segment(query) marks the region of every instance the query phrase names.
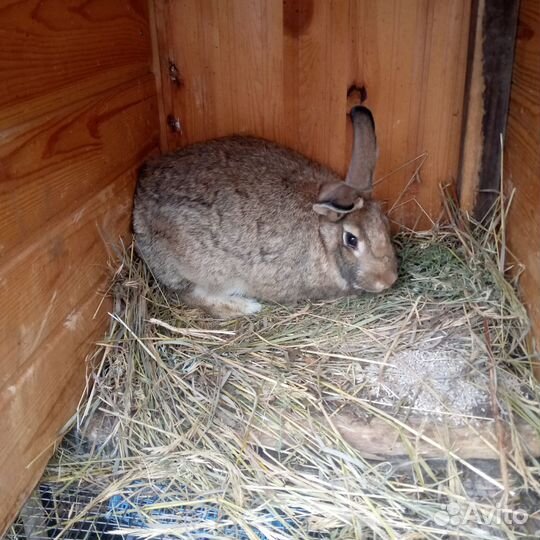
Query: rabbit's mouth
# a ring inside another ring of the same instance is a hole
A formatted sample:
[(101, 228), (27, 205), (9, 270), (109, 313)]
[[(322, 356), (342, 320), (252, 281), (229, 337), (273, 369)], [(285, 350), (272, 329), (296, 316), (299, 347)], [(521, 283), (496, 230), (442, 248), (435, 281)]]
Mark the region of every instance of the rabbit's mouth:
[(359, 282), (354, 284), (353, 287), (356, 290), (360, 290), (371, 293), (380, 293), (390, 288), (395, 282), (397, 278), (397, 273), (393, 273), (390, 275), (375, 279), (368, 282)]
[(388, 287), (383, 285), (381, 286), (363, 285), (365, 284), (359, 285), (355, 284), (353, 287), (356, 291), (361, 292), (375, 293), (379, 293), (388, 288)]

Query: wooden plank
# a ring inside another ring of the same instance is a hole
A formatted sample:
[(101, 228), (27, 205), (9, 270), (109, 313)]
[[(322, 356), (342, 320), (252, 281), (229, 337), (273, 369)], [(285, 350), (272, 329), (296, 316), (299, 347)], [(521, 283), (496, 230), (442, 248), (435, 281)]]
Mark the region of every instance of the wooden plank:
[[(418, 209), (423, 210), (432, 217), (437, 217), (440, 212), (440, 194), (439, 185), (456, 181), (459, 168), (459, 155), (462, 130), (464, 93), (470, 18), (470, 2), (448, 2), (443, 0), (435, 2), (428, 2), (429, 7), (428, 18), (429, 38), (426, 43), (425, 83), (422, 88), (420, 111), (421, 124), (417, 149), (427, 152), (428, 158), (422, 172), (422, 181), (417, 194), (418, 207), (409, 214), (411, 222), (418, 214)], [(429, 220), (424, 219), (420, 222), (425, 226), (430, 226)]]
[[(386, 460), (397, 457), (420, 456), (425, 459), (448, 459), (450, 452), (462, 459), (499, 459), (495, 423), (491, 420), (484, 420), (469, 424), (455, 425), (413, 415), (399, 425), (377, 417), (363, 418), (343, 410), (327, 416), (315, 415), (316, 419), (323, 425), (331, 423), (333, 427), (351, 447), (357, 450), (365, 459)], [(300, 417), (292, 421), (284, 420), (281, 425), (268, 426), (254, 418), (249, 434), (254, 444), (278, 450), (298, 444), (298, 426), (304, 420)], [(514, 435), (518, 437), (528, 456), (540, 457), (540, 437), (533, 427), (528, 424), (516, 423)]]
[[(231, 118), (234, 131), (238, 133), (260, 133), (264, 135), (264, 120), (263, 115), (266, 89), (264, 85), (265, 81), (264, 77), (266, 60), (266, 52), (264, 40), (264, 30), (267, 23), (263, 18), (264, 6), (262, 2), (253, 2), (249, 0), (229, 0), (225, 10), (220, 9), (220, 22), (227, 23), (226, 42), (229, 50), (227, 54), (230, 62), (229, 66), (230, 72), (221, 74), (223, 81), (230, 77), (231, 72), (235, 74), (231, 90), (232, 102), (232, 113)], [(229, 126), (221, 126), (218, 122), (217, 127), (221, 130), (228, 130)], [(218, 87), (214, 87), (214, 93), (218, 94)], [(236, 32), (237, 28), (243, 28), (242, 32)], [(242, 51), (242, 54), (235, 54), (235, 51)], [(209, 65), (210, 70), (214, 69), (214, 65)], [(219, 119), (218, 115), (214, 113), (214, 118)], [(207, 45), (215, 45), (211, 41)]]
[[(9, 356), (3, 349), (0, 391), (4, 391), (10, 387), (18, 388), (33, 370), (48, 342), (54, 340), (57, 334), (72, 334), (81, 326), (88, 332), (93, 326), (91, 312), (79, 312), (86, 299), (93, 297), (95, 311), (102, 297), (101, 290), (108, 276), (107, 261), (112, 255), (111, 249), (129, 229), (131, 205), (136, 173), (135, 169), (122, 174), (115, 182), (93, 197), (84, 208), (87, 219), (79, 221), (74, 227), (73, 216), (69, 216), (55, 228), (49, 231), (44, 241), (31, 252), (35, 259), (27, 261), (26, 267), (14, 267), (20, 274), (7, 281), (3, 296), (3, 304), (10, 310), (17, 307), (9, 296), (17, 296), (31, 307), (46, 306), (43, 319), (38, 319), (28, 333), (26, 355), (28, 362), (16, 362), (24, 356), (14, 349)], [(4, 338), (8, 338), (11, 331), (15, 332), (18, 326), (32, 325), (33, 321), (28, 319), (11, 323), (6, 316), (1, 322), (3, 328), (7, 328)], [(6, 414), (5, 422), (10, 422), (17, 417)], [(49, 275), (55, 280), (52, 284), (48, 279)], [(39, 281), (38, 285), (32, 285), (32, 281)], [(28, 291), (22, 298), (21, 291)], [(0, 451), (0, 465), (3, 458)], [(63, 247), (58, 247), (60, 239)], [(27, 302), (25, 297), (35, 302)], [(5, 347), (3, 338), (1, 345)]]
[[(28, 129), (27, 124), (35, 124), (36, 121), (45, 122), (57, 113), (58, 109), (64, 110), (68, 107), (75, 107), (77, 103), (86, 102), (94, 96), (98, 95), (129, 81), (136, 81), (149, 75), (148, 65), (137, 65), (118, 68), (109, 72), (99, 73), (93, 78), (75, 82), (52, 92), (35, 95), (29, 104), (22, 102), (12, 105), (7, 105), (0, 108), (0, 128), (2, 132), (2, 139), (7, 140)], [(69, 100), (66, 99), (66, 94), (70, 96)]]
[(1, 168), (0, 174), (0, 274), (5, 264), (11, 264), (13, 257), (20, 256), (28, 245), (39, 240), (44, 227), (78, 208), (119, 174), (140, 161), (159, 143), (156, 126), (152, 119), (157, 117), (154, 80), (152, 75), (145, 76), (68, 106), (49, 117), (41, 117), (27, 124), (0, 147)]
[[(172, 90), (171, 111), (181, 120), (183, 132), (171, 142), (177, 146), (233, 133), (246, 133), (271, 139), (298, 150), (344, 174), (348, 165), (352, 135), (347, 116), (347, 90), (352, 83), (365, 85), (368, 95), (367, 105), (374, 109), (381, 151), (377, 175), (385, 177), (422, 153), (430, 155), (423, 170), (422, 183), (414, 183), (400, 201), (415, 198), (429, 215), (437, 216), (440, 206), (439, 183), (456, 179), (458, 170), (471, 0), (412, 0), (406, 3), (395, 0), (286, 0), (282, 3), (268, 0), (170, 0), (167, 20), (172, 41), (166, 47), (182, 75), (183, 85)], [(376, 194), (393, 204), (400, 196), (418, 164), (413, 163), (393, 174), (377, 187)], [(414, 226), (420, 210), (413, 200), (406, 204), (398, 204), (392, 215), (399, 222)], [(424, 218), (419, 225), (430, 223)], [(164, 0), (155, 0), (161, 6)]]
[(105, 283), (109, 246), (128, 230), (136, 168), (149, 153), (156, 151), (159, 140), (155, 85), (151, 70), (152, 55), (147, 0), (120, 0), (108, 3), (102, 0), (12, 0), (0, 6), (0, 71), (0, 301), (4, 309), (0, 319), (0, 431), (0, 537), (38, 480), (62, 425), (74, 412), (86, 379), (84, 358), (104, 328), (104, 313), (95, 315)]
[(483, 219), (492, 207), (497, 198), (500, 185), (501, 152), (500, 137), (505, 135), (509, 103), (514, 53), (514, 45), (516, 34), (519, 0), (490, 0), (486, 5), (484, 23), (484, 33), (483, 49), (485, 88), (484, 94), (485, 112), (483, 119), (483, 145), (481, 171), (479, 176), (478, 193), (475, 209), (475, 214), (478, 219)]
[[(479, 459), (501, 459), (498, 450), (495, 423), (491, 420), (479, 421), (475, 424), (453, 425), (442, 422), (428, 421), (424, 418), (411, 417), (404, 423), (409, 429), (393, 426), (383, 419), (375, 418), (369, 421), (358, 418), (351, 414), (341, 413), (332, 417), (332, 421), (345, 440), (366, 457), (385, 460), (390, 457), (405, 456), (421, 456), (425, 458), (448, 459), (450, 452), (464, 460)], [(528, 456), (540, 457), (540, 438), (536, 430), (529, 424), (517, 423), (515, 432)]]
[(475, 46), (476, 50), (469, 70), (470, 78), (468, 101), (467, 127), (463, 144), (463, 161), (460, 186), (460, 202), (466, 210), (473, 211), (477, 219), (483, 219), (489, 212), (497, 198), (500, 187), (501, 137), (505, 134), (509, 103), (519, 0), (494, 0), (487, 2), (480, 0), (477, 23), (480, 27)]
[[(59, 325), (71, 326), (79, 322), (78, 307), (80, 297), (98, 289), (102, 285), (107, 256), (97, 234), (87, 234), (97, 221), (101, 224), (100, 235), (113, 244), (119, 240), (115, 235), (118, 230), (113, 219), (105, 213), (113, 211), (107, 201), (115, 200), (115, 211), (129, 216), (131, 210), (132, 193), (124, 183), (113, 182), (109, 187), (99, 193), (51, 228), (45, 229), (39, 242), (32, 244), (18, 256), (11, 260), (0, 275), (3, 309), (0, 315), (1, 336), (0, 341), (0, 389), (29, 362), (38, 354), (42, 344)], [(128, 179), (134, 185), (134, 173)]]
[(282, 102), (282, 109), (276, 111), (276, 115), (271, 119), (277, 124), (283, 125), (285, 129), (274, 140), (294, 149), (300, 143), (300, 113), (299, 109), (300, 101), (300, 41), (299, 37), (310, 23), (313, 13), (313, 3), (300, 0), (284, 0), (282, 6), (282, 15), (281, 24), (269, 31), (282, 36), (281, 66), (277, 66), (280, 71), (274, 70), (273, 77), (279, 78), (279, 73), (281, 73), (280, 85), (281, 89), (279, 96)]
[(476, 202), (481, 166), (483, 140), (482, 135), (482, 121), (484, 113), (484, 101), (483, 97), (485, 85), (483, 73), (483, 25), (485, 6), (485, 0), (474, 0), (473, 5), (473, 22), (471, 26), (471, 33), (469, 43), (469, 63), (465, 96), (465, 103), (463, 136), (461, 146), (461, 165), (458, 180), (459, 202), (462, 209), (472, 216)]
[(347, 91), (350, 75), (348, 71), (349, 64), (348, 55), (351, 48), (351, 26), (349, 18), (349, 2), (341, 0), (323, 2), (312, 2), (311, 11), (303, 22), (304, 28), (298, 33), (299, 47), (298, 83), (299, 119), (298, 139), (293, 147), (306, 155), (323, 163), (345, 176), (347, 167), (346, 159), (351, 143), (347, 139)]
[(31, 118), (73, 101), (77, 92), (88, 95), (85, 90), (92, 92), (97, 82), (101, 81), (113, 85), (118, 84), (118, 78), (150, 71), (150, 58), (151, 54), (147, 7), (146, 0), (117, 0), (113, 2), (72, 0), (60, 2), (49, 0), (17, 0), (2, 4), (0, 11), (2, 29), (0, 35), (0, 127), (5, 128), (5, 122), (20, 124)]
[[(172, 94), (176, 88), (183, 84), (183, 76), (178, 70), (172, 59), (170, 48), (172, 42), (171, 31), (169, 23), (169, 0), (153, 1), (149, 0), (153, 59), (153, 71), (156, 81), (157, 96), (159, 112), (160, 140), (160, 148), (163, 153), (175, 147), (174, 141), (177, 134), (170, 129), (167, 121), (168, 115), (173, 113)], [(176, 69), (177, 77), (175, 81), (171, 79), (171, 69)]]
[(182, 132), (177, 139), (176, 146), (232, 133), (252, 133), (272, 138), (275, 130), (281, 129), (277, 120), (282, 119), (281, 80), (280, 72), (281, 60), (281, 35), (278, 31), (281, 27), (281, 5), (276, 2), (252, 2), (248, 0), (204, 0), (200, 2), (172, 2), (167, 20), (171, 28), (172, 46), (166, 48), (182, 76), (182, 84), (171, 89), (173, 110), (168, 113), (181, 118)]
[[(26, 371), (12, 384), (0, 391), (0, 403), (3, 409), (0, 421), (3, 435), (0, 446), (0, 460), (1, 479), (0, 502), (2, 510), (0, 514), (0, 531), (4, 531), (11, 523), (22, 505), (37, 483), (58, 439), (59, 430), (71, 417), (85, 388), (85, 357), (94, 347), (94, 343), (104, 331), (106, 302), (103, 306), (103, 313), (94, 318), (99, 298), (93, 291), (87, 299), (79, 298), (86, 303), (80, 305), (81, 323), (69, 331), (62, 327), (42, 346)], [(70, 358), (70, 364), (66, 366), (66, 358)]]
[[(508, 241), (510, 249), (525, 268), (520, 280), (521, 295), (528, 308), (532, 326), (532, 346), (538, 351), (540, 347), (540, 214), (537, 210), (540, 206), (540, 14), (540, 4), (534, 0), (521, 0), (520, 9), (507, 132), (505, 144), (505, 192), (510, 193), (515, 187), (516, 193), (508, 219)], [(540, 378), (540, 367), (535, 371)]]
[[(83, 209), (88, 218), (73, 226), (73, 214), (53, 229), (34, 251), (35, 260), (28, 262), (27, 268), (18, 268), (22, 278), (10, 284), (13, 288), (3, 289), (2, 302), (7, 301), (11, 308), (12, 298), (6, 298), (6, 293), (18, 296), (21, 302), (45, 318), (29, 317), (24, 323), (35, 329), (30, 336), (34, 341), (25, 362), (20, 363), (17, 354), (2, 355), (2, 384), (0, 388), (0, 429), (3, 435), (0, 444), (0, 485), (11, 487), (0, 491), (0, 532), (8, 526), (24, 499), (38, 479), (60, 429), (73, 413), (84, 388), (86, 371), (84, 360), (103, 330), (109, 303), (105, 301), (98, 312), (108, 273), (106, 263), (111, 245), (127, 232), (130, 220), (130, 213), (136, 170), (132, 169), (96, 195)], [(57, 301), (53, 311), (40, 308), (46, 298), (49, 275), (54, 275), (55, 281), (50, 291)], [(15, 323), (1, 321), (2, 328), (8, 325), (7, 334), (2, 336), (2, 348), (9, 332), (17, 330)], [(62, 238), (62, 250), (56, 254), (59, 238)], [(38, 328), (45, 320), (47, 329)], [(38, 287), (31, 282), (40, 282)]]

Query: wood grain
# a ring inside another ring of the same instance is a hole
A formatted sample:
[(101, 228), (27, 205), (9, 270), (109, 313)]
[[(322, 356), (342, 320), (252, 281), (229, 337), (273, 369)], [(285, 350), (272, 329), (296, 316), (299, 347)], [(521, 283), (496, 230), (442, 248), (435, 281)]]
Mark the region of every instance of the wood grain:
[[(505, 145), (505, 192), (510, 193), (515, 187), (516, 191), (508, 221), (508, 237), (510, 249), (525, 268), (520, 280), (522, 297), (528, 308), (532, 324), (532, 344), (538, 351), (540, 346), (540, 214), (538, 210), (540, 206), (540, 15), (540, 4), (534, 0), (521, 0), (509, 115)], [(536, 372), (540, 378), (540, 368)]]
[(461, 147), (461, 169), (459, 175), (459, 200), (461, 208), (472, 216), (476, 203), (481, 169), (483, 141), (482, 132), (482, 121), (484, 113), (484, 101), (483, 97), (485, 86), (483, 70), (483, 25), (485, 10), (485, 0), (477, 0), (474, 5), (473, 14), (474, 20), (472, 24), (469, 46), (469, 64), (465, 96), (465, 116), (462, 142)]
[(0, 160), (2, 164), (0, 187), (0, 273), (4, 264), (13, 264), (13, 257), (20, 257), (25, 247), (42, 235), (43, 227), (82, 207), (91, 197), (134, 163), (139, 161), (158, 144), (153, 118), (157, 117), (154, 77), (149, 74), (67, 106), (56, 113), (25, 124), (25, 130), (12, 135), (0, 148)]
[(98, 312), (106, 279), (110, 249), (129, 229), (131, 203), (137, 167), (146, 156), (156, 150), (159, 142), (157, 103), (152, 67), (149, 17), (146, 0), (120, 0), (108, 3), (102, 0), (14, 0), (0, 5), (0, 73), (0, 301), (3, 308), (0, 317), (0, 432), (0, 537), (38, 480), (61, 427), (74, 412), (85, 383), (85, 358), (105, 328), (107, 301)]
[[(358, 451), (364, 459), (385, 460), (397, 457), (448, 459), (450, 453), (464, 460), (479, 459), (498, 459), (496, 430), (493, 420), (483, 420), (469, 425), (465, 424), (457, 426), (450, 423), (439, 422), (420, 417), (411, 416), (406, 421), (392, 425), (387, 419), (372, 417), (365, 419), (346, 411), (341, 411), (325, 417), (315, 414), (313, 418), (323, 425), (330, 423), (349, 445)], [(300, 417), (292, 421), (284, 421), (278, 426), (268, 426), (257, 420), (253, 420), (249, 434), (253, 443), (279, 451), (288, 446), (298, 445), (298, 424), (304, 420)], [(528, 456), (540, 457), (540, 437), (531, 425), (517, 423), (513, 436), (519, 437), (520, 445)], [(318, 430), (315, 422), (311, 429)], [(244, 429), (239, 425), (232, 428)]]
[[(84, 213), (91, 217), (86, 223), (80, 222), (74, 227), (71, 215), (47, 233), (46, 238), (34, 249), (37, 260), (29, 260), (28, 265), (43, 272), (45, 277), (19, 268), (21, 282), (12, 284), (21, 301), (31, 300), (36, 285), (23, 282), (31, 279), (43, 287), (50, 272), (57, 274), (54, 309), (46, 309), (45, 314), (38, 308), (44, 303), (43, 296), (36, 296), (32, 306), (43, 319), (29, 317), (28, 324), (33, 324), (35, 318), (42, 325), (33, 336), (33, 347), (24, 363), (16, 362), (23, 357), (9, 354), (13, 365), (3, 365), (3, 376), (0, 385), (0, 429), (3, 434), (0, 446), (0, 485), (10, 489), (0, 489), (0, 532), (9, 526), (13, 518), (32, 490), (54, 449), (61, 428), (73, 414), (85, 387), (86, 364), (85, 360), (106, 327), (110, 305), (109, 299), (103, 298), (103, 290), (109, 276), (106, 263), (112, 256), (110, 248), (128, 228), (136, 168), (124, 173), (85, 205)], [(67, 250), (52, 255), (52, 260), (39, 262), (39, 257), (47, 259), (55, 250), (60, 238)], [(52, 319), (55, 315), (58, 320), (53, 327)]]
[(18, 0), (1, 3), (0, 12), (2, 27), (0, 34), (0, 65), (2, 69), (0, 80), (0, 126), (4, 127), (4, 122), (21, 125), (26, 120), (76, 100), (79, 94), (93, 93), (97, 84), (115, 86), (121, 76), (123, 80), (142, 72), (148, 72), (151, 54), (147, 4), (146, 0), (116, 0), (110, 3), (99, 0)]
[(0, 496), (1, 511), (0, 516), (0, 530), (5, 531), (39, 478), (58, 441), (58, 432), (73, 414), (74, 408), (84, 389), (85, 357), (92, 342), (96, 341), (103, 332), (105, 321), (104, 313), (93, 319), (97, 305), (95, 292), (86, 299), (80, 298), (79, 312), (83, 321), (94, 321), (93, 325), (81, 324), (71, 332), (66, 333), (59, 329), (42, 347), (31, 363), (33, 369), (22, 372), (19, 378), (0, 392), (0, 402), (4, 411), (0, 419), (3, 432), (0, 466), (2, 472)]
[[(0, 327), (2, 331), (0, 341), (0, 357), (11, 359), (2, 366), (0, 374), (0, 387), (13, 384), (12, 378), (19, 376), (21, 370), (31, 369), (31, 363), (50, 336), (60, 327), (70, 332), (75, 325), (88, 323), (79, 315), (79, 303), (81, 298), (91, 293), (97, 294), (102, 285), (108, 256), (107, 247), (119, 241), (119, 237), (114, 237), (115, 232), (126, 228), (119, 229), (116, 215), (129, 216), (131, 212), (132, 190), (135, 174), (114, 181), (71, 214), (51, 227), (44, 230), (38, 242), (34, 242), (3, 269), (1, 275), (3, 309), (0, 313)], [(109, 204), (114, 200), (114, 208)]]
[(391, 215), (401, 224), (422, 226), (429, 223), (419, 206), (435, 218), (440, 208), (438, 183), (456, 180), (458, 170), (471, 0), (413, 0), (406, 2), (395, 0), (197, 0), (156, 0), (156, 5), (169, 14), (161, 18), (168, 26), (169, 42), (160, 44), (160, 57), (172, 56), (182, 76), (182, 85), (173, 87), (169, 81), (170, 100), (163, 105), (162, 126), (167, 113), (180, 117), (183, 133), (168, 138), (168, 148), (233, 133), (248, 133), (274, 140), (291, 147), (345, 174), (350, 154), (352, 134), (347, 117), (347, 88), (354, 83), (366, 86), (368, 96), (367, 105), (374, 110), (381, 153), (376, 176), (386, 179), (376, 187), (376, 195), (393, 203), (400, 197), (418, 163), (413, 163), (392, 174), (397, 169), (423, 153), (428, 154), (420, 183), (412, 183)]
[[(157, 95), (159, 96), (158, 103), (160, 123), (160, 147), (163, 152), (174, 146), (174, 141), (176, 137), (176, 133), (171, 131), (166, 121), (168, 113), (173, 110), (172, 105), (172, 94), (170, 73), (172, 54), (170, 53), (171, 37), (171, 31), (168, 18), (169, 6), (169, 0), (160, 0), (159, 2), (149, 1), (149, 10), (152, 44), (153, 72), (155, 76)], [(182, 74), (178, 72), (178, 84), (182, 84)]]

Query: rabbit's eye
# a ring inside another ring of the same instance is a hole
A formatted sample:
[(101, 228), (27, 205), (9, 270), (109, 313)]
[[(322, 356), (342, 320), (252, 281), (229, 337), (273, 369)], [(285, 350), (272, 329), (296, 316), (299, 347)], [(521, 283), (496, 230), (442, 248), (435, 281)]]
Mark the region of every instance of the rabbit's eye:
[(345, 245), (353, 249), (356, 249), (358, 245), (358, 239), (356, 236), (349, 232), (345, 232), (344, 237)]

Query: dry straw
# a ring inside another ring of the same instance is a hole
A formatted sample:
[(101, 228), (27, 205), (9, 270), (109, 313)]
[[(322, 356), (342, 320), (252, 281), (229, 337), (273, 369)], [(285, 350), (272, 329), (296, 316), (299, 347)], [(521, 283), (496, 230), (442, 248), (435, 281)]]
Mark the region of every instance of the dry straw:
[[(428, 232), (403, 232), (396, 237), (402, 267), (398, 284), (385, 294), (290, 306), (268, 305), (259, 316), (224, 322), (212, 320), (178, 304), (173, 296), (162, 291), (130, 248), (124, 252), (111, 289), (114, 303), (110, 332), (93, 359), (87, 401), (81, 406), (76, 428), (48, 467), (45, 478), (60, 493), (77, 488), (95, 493), (87, 506), (69, 511), (61, 523), (64, 531), (99, 512), (118, 513), (117, 533), (143, 538), (402, 538), (525, 538), (540, 527), (536, 516), (539, 467), (521, 425), (536, 437), (540, 431), (540, 387), (531, 374), (534, 360), (526, 345), (527, 319), (512, 282), (507, 280), (511, 257), (504, 258), (504, 220), (507, 209), (500, 200), (488, 224), (476, 224), (458, 212), (451, 198), (445, 197), (445, 223)], [(473, 445), (490, 449), (498, 459), (488, 462), (462, 457), (458, 447), (447, 448), (423, 429), (426, 425), (466, 427)], [(352, 430), (373, 437), (372, 453), (355, 447), (338, 417), (350, 421)], [(497, 519), (496, 504), (506, 509), (520, 508), (529, 515), (525, 526)], [(449, 503), (459, 503), (462, 514), (452, 521), (444, 511)], [(428, 459), (419, 444), (445, 459)], [(406, 454), (400, 458), (391, 453), (397, 442)], [(470, 501), (475, 502), (473, 515), (463, 515)], [(123, 501), (124, 515), (110, 501)], [(383, 435), (374, 426), (387, 426)]]

